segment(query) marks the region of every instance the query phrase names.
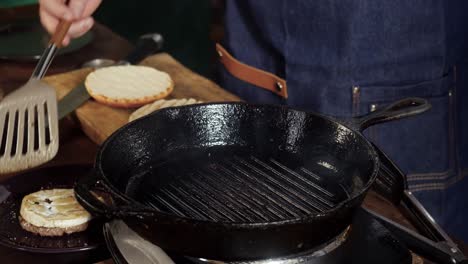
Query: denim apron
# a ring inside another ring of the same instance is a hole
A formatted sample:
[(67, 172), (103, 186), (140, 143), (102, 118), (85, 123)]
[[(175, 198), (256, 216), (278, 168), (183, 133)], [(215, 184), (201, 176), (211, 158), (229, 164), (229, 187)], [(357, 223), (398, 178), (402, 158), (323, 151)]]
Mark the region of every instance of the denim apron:
[(314, 1), (294, 0), (237, 0), (226, 2), (226, 31), (223, 45), (238, 60), (251, 66), (276, 74), (287, 81), (289, 97), (284, 99), (275, 94), (235, 78), (221, 66), (221, 85), (249, 102), (285, 104), (301, 109), (343, 118), (362, 115), (391, 102), (407, 97), (424, 97), (433, 105), (431, 110), (419, 116), (376, 126), (366, 130), (366, 136), (380, 147), (396, 162), (407, 175), (410, 189), (448, 233), (468, 242), (468, 135), (468, 42), (468, 20), (464, 15), (468, 2), (463, 0), (318, 0)]

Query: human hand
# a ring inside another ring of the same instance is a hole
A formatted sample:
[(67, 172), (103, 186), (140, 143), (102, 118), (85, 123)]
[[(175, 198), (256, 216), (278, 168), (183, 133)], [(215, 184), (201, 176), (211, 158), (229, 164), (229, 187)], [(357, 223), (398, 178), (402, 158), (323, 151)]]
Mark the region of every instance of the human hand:
[(101, 2), (101, 0), (70, 0), (68, 6), (66, 5), (65, 0), (39, 0), (39, 6), (40, 4), (39, 12), (41, 23), (50, 34), (54, 33), (60, 19), (71, 21), (73, 22), (68, 32), (63, 41), (63, 45), (67, 46), (72, 38), (76, 38), (81, 36), (92, 28), (94, 21), (91, 16), (97, 8)]

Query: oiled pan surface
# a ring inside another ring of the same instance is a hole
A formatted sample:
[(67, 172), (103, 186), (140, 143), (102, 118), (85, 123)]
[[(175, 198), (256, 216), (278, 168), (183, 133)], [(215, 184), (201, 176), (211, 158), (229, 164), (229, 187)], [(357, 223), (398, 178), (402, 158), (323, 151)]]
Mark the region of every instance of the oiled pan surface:
[(238, 223), (262, 223), (297, 219), (327, 212), (343, 201), (358, 194), (370, 179), (375, 169), (374, 158), (367, 143), (360, 134), (321, 116), (275, 106), (248, 106), (244, 104), (214, 104), (182, 108), (167, 109), (136, 122), (103, 148), (101, 165), (106, 178), (121, 191), (141, 203), (163, 212), (198, 220)]

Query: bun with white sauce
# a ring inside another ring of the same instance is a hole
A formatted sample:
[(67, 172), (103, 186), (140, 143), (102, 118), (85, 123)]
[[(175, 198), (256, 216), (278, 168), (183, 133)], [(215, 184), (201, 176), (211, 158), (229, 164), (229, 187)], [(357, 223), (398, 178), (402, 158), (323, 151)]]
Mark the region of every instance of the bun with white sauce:
[(19, 219), (21, 227), (27, 231), (43, 236), (61, 236), (65, 234), (69, 234), (86, 230), (91, 219), (91, 215), (79, 204), (75, 197), (73, 189), (51, 189), (49, 190), (42, 190), (25, 196), (22, 200)]

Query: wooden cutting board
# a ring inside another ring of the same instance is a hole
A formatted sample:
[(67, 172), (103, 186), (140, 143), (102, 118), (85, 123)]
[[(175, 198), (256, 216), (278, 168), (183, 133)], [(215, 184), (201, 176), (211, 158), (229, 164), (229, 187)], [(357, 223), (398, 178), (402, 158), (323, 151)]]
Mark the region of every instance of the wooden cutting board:
[[(175, 85), (174, 90), (168, 98), (193, 98), (207, 102), (234, 101), (241, 101), (238, 97), (224, 90), (211, 81), (193, 72), (182, 65), (166, 53), (162, 53), (147, 58), (140, 64), (148, 66), (167, 72), (173, 78)], [(130, 113), (135, 109), (120, 109), (111, 107), (98, 103), (91, 99), (74, 111), (80, 123), (83, 130), (95, 143), (100, 144), (104, 142), (113, 132), (127, 123)], [(84, 69), (46, 77), (44, 80), (56, 89), (59, 100), (71, 90), (85, 80), (86, 76), (91, 72), (91, 69)]]

